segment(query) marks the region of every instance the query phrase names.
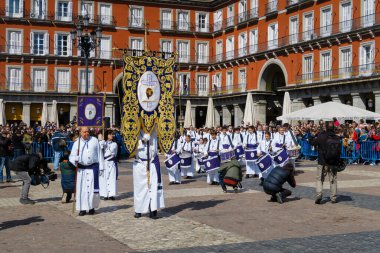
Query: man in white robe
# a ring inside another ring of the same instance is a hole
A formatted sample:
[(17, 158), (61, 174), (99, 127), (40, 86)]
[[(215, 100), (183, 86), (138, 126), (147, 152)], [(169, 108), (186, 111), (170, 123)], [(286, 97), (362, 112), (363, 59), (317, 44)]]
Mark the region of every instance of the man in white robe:
[(140, 218), (142, 214), (150, 213), (150, 218), (154, 219), (158, 218), (157, 214), (157, 210), (165, 207), (163, 191), (161, 180), (161, 175), (157, 153), (157, 137), (154, 131), (152, 135), (146, 134), (139, 138), (135, 162), (133, 164), (133, 174), (134, 196), (134, 200), (135, 218)]
[[(167, 168), (169, 180), (169, 185), (180, 184), (181, 184), (181, 172), (179, 166), (180, 166), (178, 163), (177, 165), (170, 167), (172, 168)], [(178, 143), (177, 136), (172, 145), (172, 147), (168, 154), (166, 154), (166, 157), (167, 159), (176, 152)]]
[(103, 197), (105, 201), (109, 199), (114, 200), (117, 193), (117, 181), (116, 177), (117, 165), (117, 155), (118, 147), (116, 142), (113, 142), (114, 135), (112, 131), (109, 131), (106, 136), (107, 140), (105, 141), (100, 141), (101, 146), (104, 154), (104, 173), (99, 177), (100, 189), (100, 197)]
[[(194, 176), (194, 170), (193, 153), (195, 146), (194, 142), (191, 141), (191, 136), (187, 134), (184, 141), (180, 141), (180, 142), (177, 148), (177, 152), (179, 155), (181, 159), (181, 166), (180, 164), (181, 172), (181, 176), (186, 178), (187, 179), (192, 179)], [(182, 163), (182, 159), (186, 159), (191, 158), (191, 164), (189, 165), (183, 166)]]
[[(210, 158), (218, 156), (219, 152), (219, 141), (216, 134), (215, 130), (211, 130), (211, 138), (207, 145), (207, 149), (204, 150), (204, 155), (209, 157)], [(219, 174), (217, 170), (215, 170), (207, 172), (207, 183), (210, 185), (218, 185), (219, 183)]]
[[(76, 191), (75, 195), (76, 199), (76, 210), (79, 211), (79, 216), (84, 216), (88, 210), (89, 215), (93, 215), (100, 202), (99, 189), (99, 175), (104, 174), (104, 159), (98, 139), (90, 136), (88, 127), (82, 127), (80, 131), (81, 136), (74, 142), (69, 159), (71, 163), (78, 166), (76, 185)], [(78, 153), (78, 148), (79, 150), (79, 156)]]
[[(243, 146), (244, 146), (246, 150), (257, 150), (259, 143), (257, 134), (254, 132), (254, 128), (253, 126), (249, 126), (248, 128), (248, 132), (245, 138), (244, 139)], [(254, 177), (255, 177), (259, 176), (260, 172), (260, 171), (256, 163), (256, 161), (250, 161), (246, 160), (246, 178), (248, 178), (252, 175)]]

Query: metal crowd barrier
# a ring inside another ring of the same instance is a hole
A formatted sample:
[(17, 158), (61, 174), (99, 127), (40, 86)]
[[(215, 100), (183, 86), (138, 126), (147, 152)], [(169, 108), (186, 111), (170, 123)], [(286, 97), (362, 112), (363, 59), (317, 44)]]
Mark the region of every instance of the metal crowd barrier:
[[(54, 152), (51, 144), (47, 142), (40, 143), (36, 142), (33, 142), (32, 145), (32, 152), (34, 153), (41, 152), (44, 158), (45, 159), (49, 162), (53, 162), (54, 160)], [(74, 142), (73, 141), (69, 141), (68, 143), (67, 141), (67, 149), (70, 150), (71, 150)]]

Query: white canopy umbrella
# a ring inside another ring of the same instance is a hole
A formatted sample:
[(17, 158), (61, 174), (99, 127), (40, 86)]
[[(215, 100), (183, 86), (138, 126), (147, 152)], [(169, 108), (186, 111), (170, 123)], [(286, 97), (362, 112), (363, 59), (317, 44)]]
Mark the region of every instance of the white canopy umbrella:
[(48, 120), (48, 109), (47, 102), (43, 102), (43, 105), (41, 119), (41, 125), (43, 128)]
[(0, 99), (0, 115), (1, 113), (0, 118), (0, 125), (4, 125), (2, 126), (6, 125), (6, 119), (5, 110), (5, 106), (3, 100), (4, 99)]
[(187, 100), (186, 108), (185, 112), (184, 127), (185, 128), (189, 128), (193, 123), (193, 119), (191, 113), (191, 104), (190, 100)]
[(50, 122), (55, 123), (56, 123), (57, 127), (59, 125), (58, 118), (58, 114), (57, 101), (55, 100), (53, 100), (52, 107), (52, 109), (50, 117)]
[(208, 103), (208, 105), (206, 119), (205, 127), (210, 128), (215, 127), (215, 116), (213, 102), (213, 100), (210, 96)]
[(355, 120), (360, 119), (373, 120), (380, 119), (380, 114), (369, 111), (352, 106), (340, 103), (334, 102), (327, 102), (310, 107), (277, 117), (278, 120), (325, 120), (332, 121), (333, 117), (335, 117), (339, 120)]
[[(291, 113), (291, 102), (289, 92), (285, 92), (284, 97), (283, 104), (283, 108), (282, 115), (286, 115)], [(287, 123), (290, 122), (286, 119), (283, 119), (282, 122), (283, 123)]]
[(243, 120), (246, 125), (248, 124), (253, 125), (255, 122), (254, 114), (254, 110), (252, 94), (250, 92), (246, 94), (248, 95), (247, 96), (246, 103), (245, 107)]

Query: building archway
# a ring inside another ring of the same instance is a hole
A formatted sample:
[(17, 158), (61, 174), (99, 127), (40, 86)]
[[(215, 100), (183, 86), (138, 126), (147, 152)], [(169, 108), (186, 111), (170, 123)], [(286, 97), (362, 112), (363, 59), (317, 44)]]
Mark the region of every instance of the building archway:
[(258, 81), (258, 87), (259, 91), (269, 92), (271, 94), (266, 96), (266, 100), (267, 104), (266, 109), (266, 123), (271, 121), (276, 122), (276, 118), (282, 115), (282, 109), (284, 96), (284, 92), (280, 91), (278, 89), (287, 85), (288, 76), (286, 69), (284, 65), (280, 60), (276, 59), (271, 59), (265, 63), (260, 73)]

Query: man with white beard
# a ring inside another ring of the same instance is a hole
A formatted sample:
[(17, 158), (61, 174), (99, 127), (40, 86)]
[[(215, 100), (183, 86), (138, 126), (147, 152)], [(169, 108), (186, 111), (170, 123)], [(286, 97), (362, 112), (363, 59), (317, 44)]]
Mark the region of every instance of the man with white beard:
[[(79, 216), (84, 216), (87, 210), (90, 215), (93, 215), (100, 202), (99, 191), (99, 175), (104, 174), (104, 159), (98, 139), (90, 136), (88, 127), (81, 127), (80, 132), (80, 137), (74, 142), (69, 159), (71, 163), (78, 166), (76, 185), (76, 210), (79, 211)], [(77, 154), (79, 149), (79, 155)]]
[(118, 147), (116, 142), (113, 142), (114, 135), (113, 131), (109, 130), (106, 135), (107, 140), (100, 141), (100, 144), (104, 153), (104, 173), (99, 177), (100, 187), (100, 196), (104, 198), (104, 200), (109, 200), (107, 199), (115, 200), (115, 196), (117, 195), (117, 181), (116, 177), (117, 165), (117, 153)]
[(142, 214), (150, 213), (150, 218), (157, 219), (157, 210), (164, 207), (164, 200), (159, 162), (157, 154), (157, 147), (158, 147), (156, 134), (153, 131), (152, 135), (146, 134), (139, 138), (135, 162), (133, 164), (133, 174), (134, 196), (134, 200), (135, 218), (140, 218)]

